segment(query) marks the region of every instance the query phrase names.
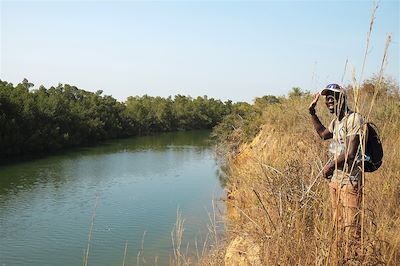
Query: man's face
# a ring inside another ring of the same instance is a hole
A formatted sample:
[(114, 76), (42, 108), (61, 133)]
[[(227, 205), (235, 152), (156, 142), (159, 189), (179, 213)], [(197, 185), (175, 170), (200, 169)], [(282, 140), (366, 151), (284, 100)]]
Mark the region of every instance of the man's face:
[(325, 98), (325, 103), (328, 109), (331, 114), (337, 114), (337, 116), (340, 112), (340, 110), (344, 110), (345, 102), (345, 98), (340, 93), (336, 93), (332, 92), (330, 93), (328, 93)]
[(337, 101), (334, 96), (335, 95), (329, 94), (327, 95), (326, 95), (325, 99), (325, 103), (328, 109), (331, 114), (334, 114), (337, 107), (336, 108), (337, 104)]

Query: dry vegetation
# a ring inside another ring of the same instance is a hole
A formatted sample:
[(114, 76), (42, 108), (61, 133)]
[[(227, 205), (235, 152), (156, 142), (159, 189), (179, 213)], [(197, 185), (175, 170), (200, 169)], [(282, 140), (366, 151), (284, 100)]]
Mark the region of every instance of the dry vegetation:
[[(350, 107), (363, 115), (366, 121), (375, 123), (379, 129), (384, 151), (383, 164), (379, 170), (373, 173), (363, 173), (363, 195), (360, 213), (361, 243), (355, 244), (347, 240), (342, 227), (332, 217), (328, 189), (328, 181), (322, 177), (323, 166), (328, 162), (327, 145), (317, 135), (311, 123), (307, 108), (312, 99), (310, 93), (300, 93), (294, 90), (290, 98), (263, 105), (261, 117), (251, 119), (251, 123), (240, 123), (241, 127), (234, 127), (228, 135), (223, 129), (221, 134), (218, 130), (227, 128), (227, 125), (217, 127), (217, 136), (224, 136), (218, 140), (224, 156), (227, 160), (227, 170), (229, 177), (227, 184), (227, 230), (225, 246), (220, 246), (201, 261), (205, 265), (258, 265), (400, 265), (400, 212), (398, 207), (400, 203), (400, 162), (398, 155), (400, 148), (400, 106), (399, 85), (397, 81), (383, 78), (383, 71), (387, 61), (387, 53), (391, 38), (390, 34), (387, 39), (381, 67), (378, 75), (360, 84), (356, 79), (353, 70), (353, 83), (346, 88)], [(361, 74), (362, 80), (371, 35), (378, 6), (374, 4), (366, 42), (365, 54)], [(316, 112), (326, 126), (332, 119), (321, 102)], [(250, 143), (248, 134), (243, 134), (250, 128), (253, 133), (255, 127), (261, 127), (258, 134)], [(255, 108), (261, 110), (256, 101)], [(361, 143), (365, 143), (363, 135)], [(234, 150), (230, 147), (240, 147)]]
[[(353, 251), (350, 256), (345, 256), (343, 242), (338, 240), (342, 234), (332, 219), (327, 182), (322, 176), (321, 172), (328, 159), (326, 143), (319, 139), (312, 126), (307, 108), (312, 99), (309, 95), (283, 100), (279, 103), (266, 105), (262, 115), (263, 125), (261, 130), (251, 143), (243, 145), (241, 151), (229, 161), (228, 201), (227, 221), (228, 225), (226, 254), (222, 255), (224, 248), (220, 248), (220, 254), (214, 257), (220, 260), (223, 255), (227, 265), (283, 265), (362, 264), (373, 265), (377, 264), (400, 265), (400, 212), (398, 207), (400, 202), (400, 161), (398, 155), (400, 148), (400, 101), (397, 83), (379, 78), (366, 81), (361, 88), (356, 87), (348, 91), (350, 106), (365, 116), (372, 110), (368, 120), (374, 122), (379, 128), (384, 148), (384, 163), (378, 171), (365, 174), (364, 191), (365, 196), (362, 206), (362, 246)], [(325, 125), (332, 119), (322, 101), (317, 108), (317, 113)], [(213, 264), (212, 257), (204, 260), (204, 264)]]

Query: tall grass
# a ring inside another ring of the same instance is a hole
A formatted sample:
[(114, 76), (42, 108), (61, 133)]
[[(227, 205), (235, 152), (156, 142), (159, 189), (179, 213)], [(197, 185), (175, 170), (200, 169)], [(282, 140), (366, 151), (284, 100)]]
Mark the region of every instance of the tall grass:
[(90, 247), (93, 231), (94, 224), (96, 216), (96, 212), (99, 200), (99, 198), (97, 194), (95, 205), (92, 214), (90, 226), (88, 236), (87, 246), (85, 250), (84, 251), (83, 264), (84, 266), (88, 266), (89, 256)]
[[(322, 168), (328, 160), (327, 153), (327, 144), (320, 140), (311, 124), (307, 108), (312, 99), (308, 96), (283, 100), (279, 103), (265, 106), (262, 116), (264, 123), (262, 130), (253, 141), (245, 145), (229, 164), (230, 177), (227, 186), (229, 191), (228, 212), (229, 224), (228, 237), (232, 242), (239, 237), (249, 241), (260, 250), (258, 255), (263, 265), (276, 264), (292, 265), (360, 263), (365, 264), (384, 264), (395, 265), (400, 263), (399, 253), (400, 243), (400, 212), (398, 207), (400, 202), (400, 162), (397, 157), (400, 146), (400, 100), (398, 92), (388, 92), (387, 88), (392, 85), (379, 76), (372, 92), (365, 90), (366, 84), (357, 89), (349, 89), (349, 102), (355, 103), (354, 95), (358, 96), (358, 110), (376, 124), (380, 130), (385, 154), (383, 165), (377, 172), (365, 174), (364, 192), (363, 241), (362, 250), (353, 251), (351, 256), (345, 256), (346, 247), (339, 241), (341, 234), (332, 218), (327, 183), (321, 175)], [(317, 106), (317, 113), (325, 125), (331, 121), (325, 106)]]
[[(391, 36), (388, 35), (380, 69), (378, 75), (362, 83), (375, 16), (378, 5), (374, 3), (367, 36), (363, 63), (359, 82), (353, 69), (353, 84), (347, 86), (348, 102), (352, 103), (353, 110), (363, 115), (366, 121), (375, 123), (379, 129), (385, 153), (383, 166), (374, 173), (363, 173), (361, 215), (361, 241), (358, 245), (352, 244), (343, 232), (338, 220), (332, 217), (327, 182), (322, 176), (322, 170), (329, 161), (327, 154), (327, 143), (322, 142), (315, 132), (310, 120), (307, 108), (312, 99), (309, 94), (281, 99), (278, 103), (265, 105), (262, 109), (262, 115), (249, 126), (261, 126), (260, 133), (250, 142), (246, 141), (249, 136), (241, 136), (239, 127), (232, 131), (236, 143), (242, 143), (239, 149), (224, 151), (227, 156), (229, 177), (227, 184), (228, 196), (228, 220), (226, 265), (268, 265), (272, 264), (291, 265), (365, 264), (370, 265), (381, 264), (400, 265), (400, 212), (398, 207), (400, 202), (400, 163), (398, 157), (400, 146), (400, 102), (398, 82), (383, 77)], [(316, 112), (326, 126), (332, 120), (324, 106), (320, 105)], [(362, 133), (360, 141), (361, 152), (365, 152), (366, 134)], [(231, 147), (229, 135), (223, 139), (223, 147)], [(257, 254), (248, 255), (250, 250), (257, 250)], [(348, 67), (346, 61), (343, 78)]]
[(220, 211), (219, 206), (213, 199), (212, 204), (212, 211), (208, 213), (209, 221), (207, 227), (208, 231), (206, 234), (205, 238), (199, 241), (195, 238), (195, 250), (190, 250), (188, 241), (185, 248), (184, 243), (184, 220), (179, 209), (177, 211), (176, 223), (171, 233), (173, 251), (173, 255), (170, 260), (170, 265), (195, 265), (199, 264), (204, 265), (223, 265), (224, 261), (225, 247), (222, 236), (224, 232), (224, 221), (222, 221), (222, 217)]

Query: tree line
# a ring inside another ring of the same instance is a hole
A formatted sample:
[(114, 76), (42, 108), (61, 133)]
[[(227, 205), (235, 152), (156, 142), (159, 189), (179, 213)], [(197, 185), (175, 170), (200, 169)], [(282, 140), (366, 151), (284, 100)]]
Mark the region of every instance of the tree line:
[(92, 144), (107, 139), (181, 130), (204, 129), (211, 129), (217, 124), (238, 105), (229, 101), (223, 102), (206, 96), (194, 98), (188, 96), (178, 95), (166, 98), (147, 96), (149, 95), (130, 97), (124, 102), (119, 102), (111, 96), (102, 95), (103, 91), (91, 92), (66, 84), (48, 88), (41, 86), (37, 89), (33, 89), (33, 84), (25, 79), (15, 86), (11, 83), (0, 80), (0, 158), (11, 156), (59, 150), (63, 148)]
[[(66, 84), (48, 88), (41, 86), (37, 89), (33, 89), (33, 84), (25, 79), (15, 86), (11, 83), (0, 80), (0, 159), (5, 157), (59, 150), (65, 148), (92, 144), (108, 139), (182, 130), (203, 129), (209, 129), (214, 128), (213, 137), (219, 144), (228, 142), (232, 144), (231, 150), (235, 150), (243, 140), (250, 139), (258, 132), (263, 122), (261, 115), (266, 106), (280, 103), (287, 100), (295, 100), (304, 97), (310, 97), (310, 92), (304, 91), (297, 87), (292, 88), (287, 97), (283, 96), (279, 97), (268, 95), (255, 98), (254, 104), (243, 102), (233, 103), (229, 101), (222, 102), (206, 96), (194, 98), (187, 96), (180, 95), (164, 98), (145, 95), (128, 97), (125, 102), (119, 102), (111, 96), (103, 95), (103, 91), (91, 92)], [(399, 96), (398, 82), (390, 79), (384, 79), (378, 83), (376, 76), (364, 82), (360, 89), (366, 93), (373, 94), (377, 89), (375, 84), (381, 84), (378, 95)]]

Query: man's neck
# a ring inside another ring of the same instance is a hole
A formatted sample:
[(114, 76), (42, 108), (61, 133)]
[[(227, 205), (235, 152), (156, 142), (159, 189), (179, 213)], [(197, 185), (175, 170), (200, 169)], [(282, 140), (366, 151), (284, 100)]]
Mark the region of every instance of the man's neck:
[(344, 118), (347, 113), (349, 113), (350, 110), (347, 108), (343, 108), (340, 113), (338, 117), (337, 115), (338, 120), (340, 121)]

